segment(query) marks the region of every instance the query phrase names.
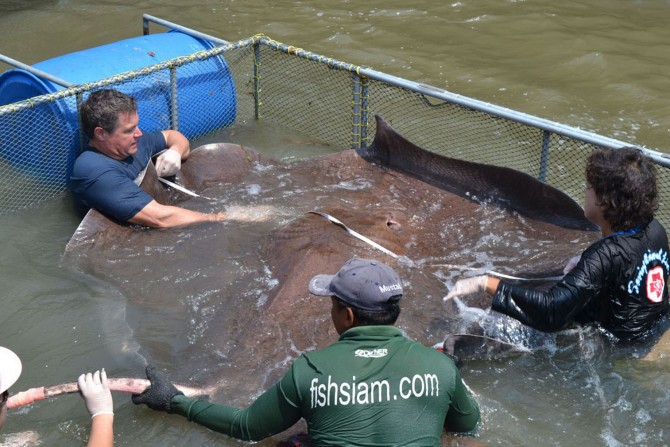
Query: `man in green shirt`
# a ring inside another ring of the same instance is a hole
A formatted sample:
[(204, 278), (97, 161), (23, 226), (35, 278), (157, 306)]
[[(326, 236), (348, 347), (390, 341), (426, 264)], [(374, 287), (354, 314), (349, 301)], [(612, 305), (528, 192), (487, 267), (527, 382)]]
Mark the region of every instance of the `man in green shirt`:
[(332, 297), (331, 315), (333, 323), (340, 336), (339, 341), (324, 349), (302, 354), (291, 366), (283, 378), (246, 408), (236, 408), (186, 397), (175, 388), (162, 373), (148, 365), (146, 373), (152, 384), (145, 392), (132, 398), (135, 404), (147, 404), (150, 408), (178, 414), (218, 432), (243, 440), (259, 440), (287, 429), (303, 417), (307, 423), (311, 444), (315, 446), (439, 446), (443, 430), (467, 433), (475, 428), (480, 418), (478, 405), (467, 390), (452, 359), (439, 351), (406, 338), (400, 329), (393, 326), (400, 313), (399, 303), (403, 292), (401, 280), (391, 268), (377, 261), (355, 258), (346, 262), (336, 275), (317, 275), (309, 282), (309, 291), (315, 295)]

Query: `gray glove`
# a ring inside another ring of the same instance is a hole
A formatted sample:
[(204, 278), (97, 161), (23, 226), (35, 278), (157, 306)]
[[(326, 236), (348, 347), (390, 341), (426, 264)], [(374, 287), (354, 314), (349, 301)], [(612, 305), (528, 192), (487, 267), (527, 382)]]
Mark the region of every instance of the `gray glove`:
[(164, 373), (155, 369), (152, 365), (148, 365), (146, 369), (146, 375), (151, 384), (142, 394), (132, 394), (132, 402), (137, 405), (142, 404), (146, 404), (150, 409), (172, 413), (171, 402), (173, 397), (180, 394), (183, 395), (183, 392), (179, 391), (167, 378)]
[(94, 373), (81, 374), (78, 379), (78, 385), (88, 411), (94, 417), (100, 414), (114, 414), (113, 409), (113, 399), (109, 388), (105, 370), (103, 368), (102, 373), (99, 370)]
[(157, 173), (160, 177), (166, 177), (175, 175), (181, 167), (181, 154), (173, 149), (166, 149), (162, 154), (157, 157), (156, 161), (155, 166)]
[(488, 278), (487, 274), (464, 279), (458, 280), (454, 286), (443, 299), (445, 301), (449, 300), (457, 296), (464, 296), (481, 292), (485, 292)]

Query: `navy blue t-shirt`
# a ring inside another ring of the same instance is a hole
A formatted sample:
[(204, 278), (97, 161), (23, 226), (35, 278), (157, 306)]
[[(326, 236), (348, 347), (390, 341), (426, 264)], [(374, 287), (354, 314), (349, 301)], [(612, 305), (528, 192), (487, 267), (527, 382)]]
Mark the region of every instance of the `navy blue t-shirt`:
[(138, 150), (136, 154), (123, 160), (115, 160), (90, 147), (80, 154), (75, 161), (70, 179), (70, 186), (73, 196), (75, 209), (83, 215), (91, 208), (121, 221), (128, 221), (154, 199), (133, 182), (134, 180), (146, 166), (153, 155), (166, 148), (166, 142), (162, 132), (144, 133), (138, 140)]

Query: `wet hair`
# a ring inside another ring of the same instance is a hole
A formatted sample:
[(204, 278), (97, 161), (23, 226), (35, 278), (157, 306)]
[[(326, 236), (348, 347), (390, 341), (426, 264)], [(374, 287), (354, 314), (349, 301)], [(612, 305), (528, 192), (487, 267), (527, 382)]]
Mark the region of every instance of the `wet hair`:
[(400, 308), (399, 301), (402, 295), (397, 295), (389, 298), (387, 310), (367, 310), (352, 306), (335, 296), (334, 297), (339, 307), (343, 308), (347, 307), (351, 308), (354, 315), (359, 326), (386, 325), (393, 325), (398, 319), (400, 312)]
[(640, 225), (645, 225), (651, 221), (658, 206), (656, 171), (655, 164), (639, 149), (632, 147), (625, 147), (620, 149), (612, 149), (600, 148), (591, 153), (587, 161), (586, 170), (586, 180), (589, 186), (594, 190), (597, 204), (602, 208), (604, 217), (611, 226), (613, 231), (625, 231)]
[(118, 124), (118, 118), (121, 113), (133, 113), (137, 111), (137, 104), (134, 98), (117, 90), (109, 89), (103, 89), (91, 93), (83, 104), (80, 109), (81, 124), (84, 134), (91, 140), (94, 136), (94, 131), (96, 127), (100, 127), (109, 133), (113, 132), (116, 128)]

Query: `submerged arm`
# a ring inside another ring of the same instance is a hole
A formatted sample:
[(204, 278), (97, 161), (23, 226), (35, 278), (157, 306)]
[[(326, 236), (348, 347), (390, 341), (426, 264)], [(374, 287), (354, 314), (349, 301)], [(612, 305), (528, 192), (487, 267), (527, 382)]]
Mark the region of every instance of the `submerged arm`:
[(598, 256), (584, 256), (573, 270), (566, 275), (564, 279), (545, 292), (512, 285), (504, 281), (500, 281), (493, 296), (492, 309), (510, 316), (529, 326), (542, 331), (550, 332), (562, 330), (574, 320), (576, 316), (589, 302), (599, 292), (605, 273)]
[(223, 212), (212, 214), (203, 213), (174, 206), (162, 205), (153, 200), (143, 208), (129, 220), (129, 222), (146, 226), (163, 229), (188, 225), (201, 222), (222, 221), (226, 219), (226, 214)]
[(480, 419), (480, 411), (479, 406), (471, 394), (467, 389), (461, 379), (460, 374), (454, 366), (456, 373), (456, 385), (449, 410), (446, 416), (444, 424), (444, 428), (449, 431), (464, 433), (473, 431), (476, 427)]
[(174, 412), (183, 415), (189, 420), (218, 432), (226, 434), (237, 439), (257, 441), (280, 432), (290, 427), (300, 419), (301, 415), (299, 409), (289, 404), (285, 398), (278, 383), (264, 393), (253, 403), (249, 407), (241, 409), (189, 398), (179, 394), (173, 398), (171, 405)]

